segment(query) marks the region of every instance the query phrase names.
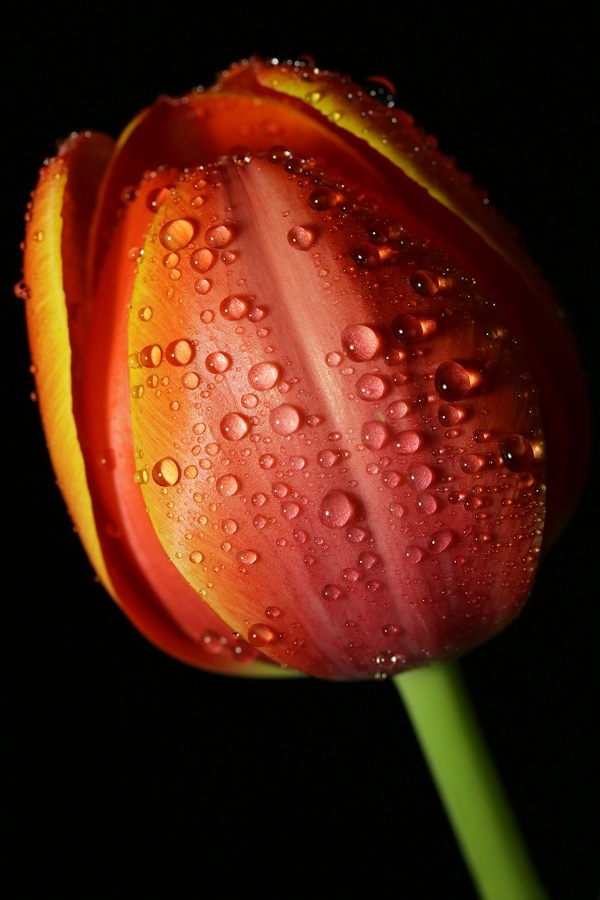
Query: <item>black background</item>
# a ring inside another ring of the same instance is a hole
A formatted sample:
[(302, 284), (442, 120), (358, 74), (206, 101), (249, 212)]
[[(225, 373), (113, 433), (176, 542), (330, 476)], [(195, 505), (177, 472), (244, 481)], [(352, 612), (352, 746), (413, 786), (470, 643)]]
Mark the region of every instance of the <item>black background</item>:
[[(279, 3), (264, 5), (167, 4), (153, 11), (145, 4), (124, 7), (16, 8), (3, 16), (4, 197), (8, 193), (3, 255), (4, 421), (5, 548), (6, 671), (8, 825), (14, 842), (15, 877), (8, 896), (23, 897), (38, 878), (57, 896), (237, 896), (261, 891), (277, 897), (358, 895), (471, 900), (475, 895), (401, 704), (391, 684), (335, 684), (317, 681), (246, 681), (195, 671), (162, 655), (138, 635), (97, 584), (72, 529), (49, 467), (32, 392), (22, 304), (12, 293), (19, 276), (24, 209), (41, 163), (70, 131), (103, 130), (116, 135), (135, 113), (162, 93), (178, 95), (199, 84), (211, 84), (218, 70), (251, 53), (286, 58), (310, 53), (320, 65), (362, 78), (384, 74), (396, 84), (399, 106), (408, 110), (488, 190), (495, 205), (516, 224), (534, 256), (559, 291), (579, 340), (592, 394), (597, 397), (598, 310), (596, 224), (598, 145), (594, 143), (598, 73), (592, 23), (580, 4), (559, 4), (537, 16), (521, 4), (367, 4), (351, 13), (342, 5)], [(598, 475), (594, 469), (578, 514), (541, 566), (532, 598), (516, 624), (462, 661), (463, 670), (486, 735), (551, 900), (595, 900), (598, 895), (598, 638)]]

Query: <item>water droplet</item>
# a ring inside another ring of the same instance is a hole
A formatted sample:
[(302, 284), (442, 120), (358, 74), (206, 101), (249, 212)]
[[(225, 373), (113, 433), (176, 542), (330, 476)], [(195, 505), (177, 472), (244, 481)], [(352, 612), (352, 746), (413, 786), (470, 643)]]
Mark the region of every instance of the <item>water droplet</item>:
[(404, 555), (407, 561), (412, 564), (416, 564), (422, 559), (423, 553), (421, 549), (415, 546), (407, 546), (404, 552)]
[(247, 641), (251, 646), (258, 647), (263, 647), (277, 640), (277, 632), (267, 624), (261, 623), (257, 623), (250, 627), (247, 634)]
[(233, 441), (237, 441), (243, 438), (249, 432), (249, 424), (246, 418), (240, 414), (235, 412), (230, 412), (221, 419), (220, 430), (223, 436), (228, 440)]
[(240, 483), (236, 476), (232, 474), (227, 474), (217, 478), (216, 487), (217, 491), (223, 496), (230, 497), (237, 493), (240, 487)]
[(199, 551), (193, 551), (189, 554), (189, 558), (192, 563), (197, 564), (201, 563), (203, 560), (203, 554)]
[(394, 448), (398, 454), (408, 454), (416, 452), (421, 445), (421, 438), (418, 432), (411, 430), (410, 430), (394, 435)]
[(283, 613), (282, 609), (276, 606), (268, 606), (265, 610), (266, 615), (272, 618), (279, 618)]
[(152, 475), (153, 479), (158, 485), (165, 486), (172, 486), (178, 483), (180, 479), (180, 470), (176, 461), (169, 457), (165, 457), (156, 463), (152, 470)]
[(151, 319), (153, 312), (152, 308), (148, 306), (145, 306), (138, 311), (138, 317), (143, 321), (148, 321)]
[(208, 354), (205, 360), (205, 367), (211, 372), (217, 374), (222, 374), (230, 368), (231, 364), (231, 359), (227, 354), (220, 351), (216, 351)]
[(376, 421), (363, 423), (361, 430), (361, 438), (364, 444), (370, 449), (378, 450), (389, 440), (389, 432), (386, 426), (380, 422)]
[(188, 364), (192, 359), (194, 355), (194, 348), (188, 340), (184, 339), (180, 339), (169, 343), (165, 351), (165, 357), (166, 361), (175, 366), (182, 366)]
[(186, 372), (183, 376), (181, 380), (183, 387), (189, 390), (193, 390), (197, 388), (200, 383), (200, 379), (196, 372)]
[(420, 270), (410, 277), (410, 283), (414, 291), (419, 295), (430, 298), (434, 297), (440, 289), (440, 280), (437, 274), (431, 271), (425, 270)]
[(318, 211), (322, 211), (331, 209), (337, 204), (338, 200), (337, 193), (332, 189), (325, 186), (321, 186), (312, 191), (308, 199), (308, 205), (312, 208)]
[(176, 219), (168, 222), (160, 229), (159, 236), (160, 243), (167, 249), (171, 251), (176, 251), (185, 247), (191, 242), (195, 232), (195, 225), (190, 219)]
[(425, 515), (432, 515), (437, 509), (437, 502), (434, 496), (429, 493), (425, 492), (418, 495), (415, 499), (415, 506), (419, 512)]
[(438, 410), (438, 420), (442, 425), (447, 427), (458, 425), (464, 418), (465, 414), (463, 410), (448, 404), (441, 404)]
[(321, 590), (321, 596), (326, 600), (338, 600), (342, 596), (344, 592), (342, 588), (335, 584), (326, 584)]
[(518, 472), (526, 471), (532, 467), (534, 460), (534, 452), (530, 442), (526, 438), (519, 434), (512, 434), (500, 441), (498, 445), (498, 449), (505, 467), (511, 471)]
[(286, 436), (293, 433), (298, 430), (301, 421), (301, 417), (297, 408), (288, 404), (282, 404), (271, 411), (269, 418), (271, 427), (275, 433), (282, 436)]
[(162, 361), (162, 348), (156, 344), (145, 346), (141, 351), (139, 357), (141, 365), (147, 367), (158, 367)]
[(249, 305), (246, 299), (240, 296), (234, 295), (230, 295), (221, 301), (219, 309), (222, 316), (229, 321), (236, 321), (244, 317), (248, 311)]
[(325, 361), (328, 366), (332, 368), (339, 366), (343, 360), (343, 355), (336, 351), (332, 351), (327, 353), (325, 357)]
[(343, 569), (341, 573), (343, 580), (348, 582), (352, 584), (356, 582), (360, 577), (360, 573), (355, 569), (351, 567), (348, 567)]
[(485, 460), (481, 455), (475, 454), (466, 454), (460, 461), (460, 467), (466, 474), (475, 474), (483, 468)]
[(369, 242), (363, 242), (353, 246), (350, 251), (350, 255), (353, 260), (360, 268), (372, 269), (381, 264), (381, 259), (377, 247)]
[(367, 361), (373, 359), (377, 353), (380, 347), (380, 339), (376, 332), (370, 327), (365, 325), (358, 324), (349, 326), (342, 331), (341, 336), (342, 347), (349, 358), (355, 361)]
[(280, 376), (280, 369), (276, 364), (269, 362), (256, 363), (251, 367), (248, 373), (248, 383), (255, 389), (261, 391), (265, 391), (275, 386)]
[(408, 412), (408, 405), (403, 401), (395, 401), (388, 406), (386, 410), (386, 417), (391, 425), (395, 424), (405, 417)]
[(353, 517), (356, 511), (354, 500), (346, 492), (339, 490), (332, 490), (326, 494), (321, 502), (318, 514), (321, 522), (328, 527), (333, 528), (340, 528), (345, 526)]
[(286, 519), (291, 520), (297, 517), (301, 510), (301, 507), (296, 502), (292, 501), (284, 501), (281, 505), (281, 510), (282, 514)]
[(237, 557), (238, 561), (239, 561), (245, 565), (252, 565), (256, 562), (258, 558), (258, 554), (254, 550), (250, 549), (245, 549), (238, 552)]
[(221, 249), (227, 246), (234, 238), (234, 232), (231, 227), (224, 225), (219, 225), (208, 228), (205, 234), (205, 242), (215, 249)]
[(434, 378), (435, 389), (442, 399), (452, 402), (464, 399), (481, 380), (480, 373), (466, 367), (453, 359), (439, 365), (436, 370)]
[(397, 502), (394, 502), (389, 505), (389, 511), (394, 517), (399, 519), (403, 517), (405, 513), (405, 507), (401, 504)]
[(339, 463), (343, 458), (343, 453), (341, 450), (323, 449), (317, 455), (317, 461), (319, 465), (324, 468), (328, 468)]
[(453, 536), (452, 532), (446, 529), (441, 529), (432, 534), (429, 540), (427, 548), (428, 552), (433, 553), (439, 553), (446, 549), (450, 544), (452, 542)]
[(264, 469), (268, 469), (272, 468), (276, 461), (274, 455), (266, 453), (268, 454), (262, 454), (259, 458), (259, 466)]
[(228, 518), (223, 520), (221, 524), (221, 528), (226, 534), (231, 535), (235, 534), (238, 528), (238, 525), (236, 521)]
[(402, 479), (401, 474), (394, 470), (385, 470), (381, 476), (381, 480), (384, 486), (389, 489), (394, 489), (401, 483)]
[(387, 384), (385, 380), (379, 376), (372, 374), (364, 374), (356, 381), (356, 389), (359, 397), (364, 400), (369, 401), (377, 401), (383, 397), (387, 390)]
[(378, 561), (378, 557), (374, 554), (368, 551), (365, 551), (360, 554), (357, 560), (357, 564), (363, 568), (367, 570), (371, 569), (372, 567), (376, 565)]
[(314, 229), (300, 226), (293, 226), (288, 232), (287, 237), (289, 244), (297, 250), (306, 251), (310, 250), (315, 244), (316, 237)]
[(207, 272), (214, 264), (218, 256), (211, 250), (207, 248), (201, 248), (192, 252), (190, 256), (190, 264), (192, 269), (203, 274)]
[(404, 314), (395, 317), (391, 323), (391, 329), (394, 336), (402, 345), (411, 346), (424, 338), (424, 333), (421, 321), (418, 317), (408, 314)]
[(418, 464), (410, 467), (408, 474), (408, 481), (412, 487), (419, 491), (422, 491), (429, 487), (434, 477), (434, 473), (430, 466)]

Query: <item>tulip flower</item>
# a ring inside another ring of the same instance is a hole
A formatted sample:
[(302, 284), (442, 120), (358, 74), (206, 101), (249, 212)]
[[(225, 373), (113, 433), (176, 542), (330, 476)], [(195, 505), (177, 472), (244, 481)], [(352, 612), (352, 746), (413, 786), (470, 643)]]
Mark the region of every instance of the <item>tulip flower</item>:
[[(93, 131), (70, 136), (42, 169), (27, 217), (23, 293), (41, 416), (59, 486), (97, 576), (131, 621), (148, 639), (178, 659), (211, 671), (252, 676), (305, 674), (328, 680), (385, 679), (392, 676), (413, 714), (430, 706), (419, 694), (449, 689), (444, 709), (453, 710), (453, 661), (498, 633), (517, 616), (529, 596), (541, 551), (551, 544), (577, 501), (585, 474), (586, 404), (577, 352), (552, 292), (508, 226), (471, 182), (404, 111), (383, 103), (348, 79), (311, 64), (251, 58), (222, 71), (214, 87), (160, 100), (137, 116), (117, 140)], [(523, 880), (517, 839), (510, 838), (517, 883)]]

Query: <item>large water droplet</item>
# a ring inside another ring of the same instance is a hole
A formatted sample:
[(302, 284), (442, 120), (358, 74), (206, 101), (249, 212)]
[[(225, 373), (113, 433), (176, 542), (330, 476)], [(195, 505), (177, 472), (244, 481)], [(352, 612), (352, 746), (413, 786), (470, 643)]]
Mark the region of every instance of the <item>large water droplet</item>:
[(231, 364), (231, 358), (225, 353), (220, 351), (216, 351), (208, 354), (205, 360), (205, 367), (211, 372), (217, 374), (222, 374), (230, 368)]
[(194, 348), (188, 340), (184, 339), (179, 339), (168, 344), (165, 353), (165, 358), (171, 365), (182, 366), (187, 364), (193, 359), (194, 353)]
[(333, 528), (340, 528), (345, 526), (353, 517), (356, 511), (356, 507), (352, 498), (345, 492), (341, 490), (332, 490), (326, 494), (321, 502), (319, 510), (319, 517), (322, 523), (328, 527)]
[(195, 225), (191, 220), (182, 218), (169, 221), (160, 229), (159, 236), (160, 243), (167, 249), (171, 251), (176, 251), (185, 247), (191, 242), (195, 232)]
[(220, 424), (220, 431), (227, 440), (233, 441), (237, 441), (243, 438), (249, 432), (249, 423), (243, 416), (235, 412), (230, 412), (223, 417)]
[(154, 481), (161, 486), (173, 486), (180, 480), (180, 470), (176, 461), (169, 457), (165, 457), (157, 462), (152, 469), (152, 476)]
[(288, 232), (287, 238), (291, 246), (298, 250), (304, 251), (308, 251), (314, 246), (316, 237), (314, 230), (310, 228), (299, 226), (293, 226)]
[(236, 321), (242, 318), (247, 314), (249, 307), (247, 300), (243, 297), (236, 295), (230, 295), (220, 302), (219, 310), (222, 316), (229, 321)]
[(160, 346), (156, 344), (145, 346), (140, 352), (139, 357), (141, 365), (147, 367), (158, 367), (162, 361), (162, 350)]
[(429, 540), (427, 548), (430, 553), (440, 553), (448, 547), (452, 541), (453, 535), (451, 531), (446, 529), (441, 529), (432, 534)]
[(271, 411), (269, 418), (271, 427), (275, 433), (282, 436), (286, 436), (293, 433), (298, 430), (301, 421), (301, 417), (297, 408), (288, 404), (282, 404)]
[(342, 347), (349, 358), (355, 361), (367, 361), (373, 359), (379, 350), (380, 344), (380, 339), (378, 335), (371, 327), (365, 325), (358, 324), (349, 326), (342, 331), (341, 338)]
[(439, 365), (436, 370), (434, 378), (435, 389), (440, 397), (444, 400), (454, 402), (465, 398), (470, 392), (481, 380), (480, 374), (474, 370), (468, 369), (460, 363), (454, 360), (450, 360)]
[(369, 401), (376, 401), (383, 397), (387, 389), (387, 382), (382, 378), (374, 374), (364, 374), (356, 381), (356, 390), (359, 397), (364, 400)]
[(321, 596), (326, 600), (338, 600), (342, 596), (344, 592), (342, 588), (335, 584), (326, 584), (321, 590)]
[(205, 239), (207, 244), (216, 249), (221, 249), (227, 246), (234, 238), (234, 232), (231, 227), (224, 225), (218, 225), (208, 228), (205, 234)]
[(534, 460), (534, 452), (530, 442), (520, 434), (511, 434), (498, 443), (498, 449), (503, 461), (505, 467), (511, 471), (518, 472), (526, 471), (532, 467)]
[(239, 489), (240, 483), (236, 476), (228, 473), (218, 478), (216, 484), (217, 491), (223, 496), (228, 497), (233, 496)]
[(208, 248), (201, 248), (194, 251), (190, 256), (190, 263), (193, 269), (198, 272), (203, 273), (207, 272), (215, 262), (218, 255)]
[(280, 376), (280, 369), (276, 364), (269, 362), (261, 362), (252, 366), (248, 372), (248, 381), (251, 386), (257, 390), (261, 391), (265, 391), (275, 386)]
[(371, 421), (363, 424), (361, 428), (361, 438), (364, 444), (371, 449), (378, 450), (389, 440), (389, 431), (385, 425), (378, 421)]
[(247, 641), (251, 646), (258, 647), (262, 647), (274, 642), (277, 638), (277, 633), (273, 628), (266, 624), (262, 623), (256, 623), (249, 628), (247, 636)]

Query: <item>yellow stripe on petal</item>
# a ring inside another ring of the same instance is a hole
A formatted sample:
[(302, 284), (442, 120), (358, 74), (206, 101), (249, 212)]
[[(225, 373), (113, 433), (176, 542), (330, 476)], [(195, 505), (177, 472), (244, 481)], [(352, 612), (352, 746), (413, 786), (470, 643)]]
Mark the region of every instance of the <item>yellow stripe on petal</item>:
[(72, 348), (63, 273), (64, 206), (68, 191), (69, 163), (68, 153), (50, 161), (40, 176), (27, 228), (24, 264), (24, 277), (27, 288), (26, 319), (40, 411), (48, 448), (58, 484), (72, 519), (94, 569), (108, 592), (116, 599), (100, 548), (73, 407)]

